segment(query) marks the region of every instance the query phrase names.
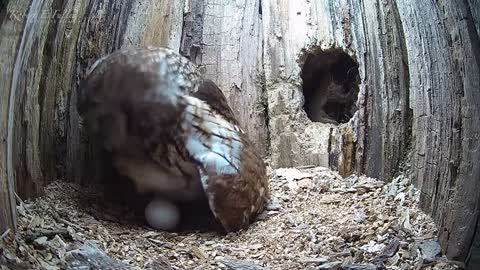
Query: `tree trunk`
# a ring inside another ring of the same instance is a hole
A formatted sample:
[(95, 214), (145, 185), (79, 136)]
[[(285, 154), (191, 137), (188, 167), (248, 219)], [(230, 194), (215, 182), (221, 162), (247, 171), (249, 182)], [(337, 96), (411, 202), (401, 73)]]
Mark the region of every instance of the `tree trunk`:
[[(480, 151), (478, 147), (480, 98), (480, 4), (477, 0), (437, 1), (371, 0), (359, 1), (303, 0), (177, 1), (133, 0), (10, 0), (0, 13), (0, 51), (4, 56), (0, 73), (0, 201), (0, 230), (14, 225), (14, 190), (24, 197), (40, 196), (44, 186), (58, 177), (83, 184), (101, 179), (103, 166), (91, 167), (98, 157), (83, 134), (77, 112), (75, 91), (87, 68), (99, 57), (119, 48), (131, 46), (165, 46), (178, 50), (197, 64), (204, 75), (216, 82), (223, 91), (242, 125), (262, 153), (269, 158), (272, 167), (319, 165), (337, 169), (341, 174), (364, 173), (387, 181), (400, 173), (408, 173), (422, 192), (421, 204), (436, 220), (444, 250), (450, 258), (465, 260), (478, 229), (480, 209)], [(357, 66), (361, 84), (350, 87), (357, 103), (345, 108), (345, 112), (355, 109), (355, 114), (341, 124), (324, 123), (311, 115), (316, 103), (325, 96), (314, 94), (326, 85), (305, 79), (312, 64), (321, 70), (324, 62), (353, 61), (341, 75), (331, 71), (332, 78), (347, 76)], [(472, 259), (479, 250), (472, 248)]]
[(421, 203), (424, 209), (428, 209), (435, 219), (441, 232), (440, 237), (447, 255), (452, 258), (463, 260), (469, 251), (465, 247), (471, 245), (480, 210), (480, 175), (478, 139), (480, 134), (480, 75), (480, 43), (469, 6), (466, 1), (439, 1), (430, 3), (399, 4), (399, 9), (404, 25), (410, 72), (410, 98), (413, 111), (413, 132), (411, 164), (411, 173), (418, 186), (422, 191)]

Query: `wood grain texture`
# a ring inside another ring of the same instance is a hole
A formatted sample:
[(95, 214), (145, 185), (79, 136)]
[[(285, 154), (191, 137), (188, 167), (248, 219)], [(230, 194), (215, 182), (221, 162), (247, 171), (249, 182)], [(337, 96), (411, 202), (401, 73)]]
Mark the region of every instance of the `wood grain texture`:
[(265, 156), (268, 146), (268, 132), (266, 124), (266, 112), (263, 107), (262, 94), (263, 90), (262, 77), (263, 72), (262, 61), (262, 22), (259, 13), (261, 0), (221, 1), (216, 1), (188, 1), (184, 29), (184, 35), (181, 52), (197, 64), (205, 77), (214, 81), (225, 94), (229, 103), (238, 119), (242, 127), (252, 140), (254, 144), (261, 152)]
[(15, 190), (15, 178), (12, 160), (12, 151), (11, 146), (13, 131), (11, 120), (13, 116), (13, 109), (10, 104), (15, 101), (11, 97), (12, 83), (12, 79), (14, 72), (13, 67), (16, 60), (17, 52), (17, 48), (21, 41), (23, 29), (25, 21), (25, 15), (29, 6), (29, 1), (12, 1), (5, 6), (5, 9), (0, 10), (0, 37), (0, 52), (3, 56), (0, 61), (2, 67), (0, 70), (0, 206), (0, 231), (3, 232), (10, 228), (14, 228), (16, 223), (15, 198), (14, 194)]
[(12, 160), (15, 170), (16, 188), (18, 193), (26, 197), (32, 197), (43, 193), (43, 188), (46, 183), (41, 166), (40, 133), (39, 134), (41, 117), (40, 113), (42, 102), (40, 101), (42, 92), (40, 90), (42, 78), (44, 71), (42, 61), (44, 57), (43, 52), (48, 36), (44, 34), (53, 22), (52, 2), (51, 0), (31, 2), (26, 18), (21, 42), (17, 52), (16, 60), (13, 67), (11, 95), (14, 96), (13, 105), (13, 111), (14, 116), (11, 124), (14, 131), (11, 142), (12, 152)]
[(477, 162), (480, 157), (478, 145), (480, 119), (478, 116), (480, 108), (480, 75), (480, 42), (467, 2), (438, 1), (434, 3), (420, 2), (414, 4), (399, 2), (398, 7), (403, 22), (407, 49), (409, 54), (410, 82), (410, 98), (413, 111), (413, 138), (412, 143), (411, 172), (418, 187), (422, 190), (421, 205), (431, 213), (439, 226), (440, 236), (446, 254), (451, 258), (464, 260), (471, 244), (480, 210), (480, 167)]
[(357, 150), (357, 170), (379, 178), (389, 179), (400, 172), (400, 164), (405, 157), (411, 134), (411, 112), (409, 104), (409, 69), (407, 65), (407, 53), (404, 42), (402, 24), (394, 1), (387, 0), (378, 2), (370, 1), (364, 2), (366, 40), (369, 52), (365, 59), (365, 69), (367, 73), (364, 84), (368, 87), (365, 92), (366, 98), (362, 128), (358, 135), (362, 139), (362, 148)]

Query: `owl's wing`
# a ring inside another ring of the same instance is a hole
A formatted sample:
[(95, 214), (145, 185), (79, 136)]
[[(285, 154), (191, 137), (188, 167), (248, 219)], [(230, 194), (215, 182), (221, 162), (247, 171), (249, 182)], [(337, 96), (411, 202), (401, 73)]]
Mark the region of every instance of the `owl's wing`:
[(78, 101), (77, 106), (79, 112), (83, 117), (85, 121), (90, 123), (96, 136), (107, 141), (114, 140), (117, 145), (126, 140), (126, 132), (137, 132), (136, 136), (147, 142), (155, 143), (164, 135), (166, 131), (170, 131), (178, 124), (179, 118), (184, 107), (181, 97), (197, 91), (201, 79), (193, 64), (184, 57), (169, 49), (163, 48), (131, 48), (116, 51), (96, 61), (87, 73), (87, 77), (77, 90)]
[(113, 52), (96, 61), (88, 72), (77, 91), (77, 107), (92, 141), (111, 153), (115, 166), (120, 173), (131, 178), (136, 185), (138, 191), (158, 191), (175, 192), (185, 191), (187, 186), (194, 190), (196, 185), (189, 185), (193, 178), (198, 179), (195, 166), (188, 160), (184, 160), (172, 151), (172, 133), (175, 133), (185, 106), (182, 97), (196, 91), (201, 80), (192, 63), (174, 51), (164, 48), (130, 48)]
[(227, 231), (235, 231), (247, 227), (252, 221), (254, 217), (262, 211), (269, 194), (265, 165), (262, 159), (256, 152), (245, 133), (241, 130), (225, 98), (217, 86), (210, 81), (199, 87), (199, 94), (185, 97), (186, 105), (183, 115), (181, 127), (186, 150), (197, 164), (201, 177), (201, 181), (209, 202), (210, 207), (215, 216)]
[(78, 106), (80, 112), (85, 111), (92, 102), (101, 103), (106, 97), (109, 102), (116, 96), (118, 100), (127, 95), (131, 98), (141, 97), (144, 102), (161, 102), (165, 104), (178, 106), (178, 96), (190, 93), (196, 92), (200, 83), (200, 76), (195, 67), (189, 60), (172, 50), (167, 48), (130, 48), (118, 50), (99, 59), (90, 67), (85, 79), (77, 90), (78, 98), (79, 99)]
[[(180, 185), (180, 180), (191, 186), (192, 177), (182, 177), (186, 173), (194, 177), (198, 170), (204, 191), (209, 200), (211, 210), (227, 231), (233, 231), (246, 227), (261, 210), (268, 196), (268, 186), (264, 163), (239, 125), (222, 92), (213, 82), (202, 79), (191, 62), (177, 53), (163, 48), (148, 48), (120, 50), (98, 60), (89, 71), (88, 76), (78, 92), (78, 110), (90, 128), (93, 135), (121, 161), (120, 165), (135, 182), (154, 187), (160, 190), (171, 186), (159, 187), (158, 178), (165, 180), (165, 185), (170, 185), (164, 171), (168, 171), (167, 175), (181, 175), (174, 184)], [(168, 150), (172, 145), (179, 148), (177, 152)], [(180, 170), (170, 169), (172, 164)]]
[(195, 97), (207, 103), (211, 110), (220, 115), (226, 120), (234, 125), (239, 126), (239, 124), (235, 117), (233, 112), (227, 102), (225, 96), (218, 86), (212, 81), (207, 79), (203, 79), (196, 91), (191, 94), (191, 96)]

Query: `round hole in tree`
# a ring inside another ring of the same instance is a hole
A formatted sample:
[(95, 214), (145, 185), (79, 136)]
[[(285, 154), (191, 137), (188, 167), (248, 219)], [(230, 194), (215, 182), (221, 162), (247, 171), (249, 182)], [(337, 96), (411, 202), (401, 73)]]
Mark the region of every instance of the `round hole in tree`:
[(308, 53), (302, 70), (303, 90), (305, 102), (304, 105), (304, 110), (311, 121), (316, 122), (339, 124), (348, 122), (353, 116), (357, 109), (356, 104), (359, 90), (358, 86), (359, 82), (359, 76), (358, 65), (354, 59), (341, 49), (332, 49), (324, 51), (318, 50)]

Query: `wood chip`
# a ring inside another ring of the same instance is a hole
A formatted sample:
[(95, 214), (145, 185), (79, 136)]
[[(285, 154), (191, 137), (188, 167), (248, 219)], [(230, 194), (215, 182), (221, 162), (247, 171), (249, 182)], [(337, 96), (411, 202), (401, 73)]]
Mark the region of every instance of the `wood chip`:
[[(415, 243), (421, 240), (436, 240), (437, 230), (433, 220), (419, 209), (419, 193), (405, 177), (398, 177), (387, 183), (380, 183), (375, 179), (362, 176), (353, 176), (343, 179), (337, 173), (325, 168), (314, 167), (301, 169), (272, 171), (270, 183), (272, 200), (266, 211), (246, 230), (225, 235), (214, 232), (171, 232), (157, 231), (145, 226), (142, 218), (129, 214), (128, 209), (105, 203), (100, 189), (96, 187), (81, 187), (74, 184), (57, 181), (46, 188), (45, 196), (32, 202), (19, 202), (18, 232), (15, 236), (10, 233), (3, 241), (5, 249), (0, 251), (0, 259), (12, 269), (64, 268), (73, 251), (79, 254), (80, 246), (89, 241), (95, 241), (101, 258), (96, 260), (106, 265), (114, 265), (124, 269), (158, 269), (162, 270), (181, 269), (273, 269), (277, 270), (304, 269), (370, 269), (384, 267), (391, 269), (414, 269), (418, 266), (423, 266), (424, 261)], [(458, 265), (442, 256), (435, 257), (436, 264), (447, 270), (459, 269)], [(315, 188), (304, 188), (296, 192), (290, 192), (287, 176), (292, 183), (302, 187), (302, 181), (310, 182)], [(46, 236), (48, 245), (44, 247), (33, 245), (33, 240)], [(77, 267), (91, 267), (82, 261)], [(109, 216), (108, 220), (102, 218)]]

